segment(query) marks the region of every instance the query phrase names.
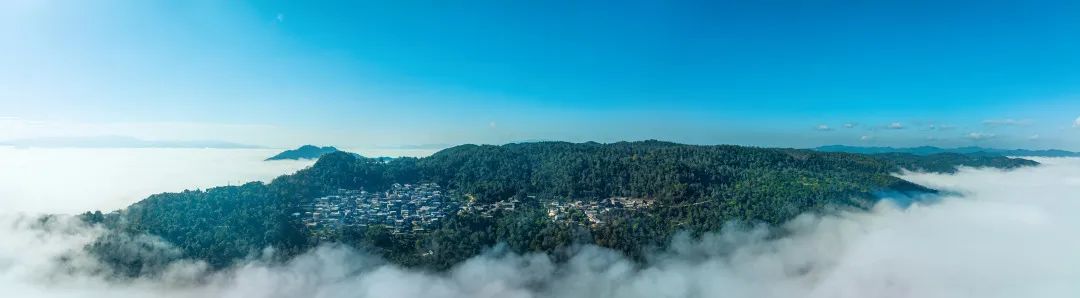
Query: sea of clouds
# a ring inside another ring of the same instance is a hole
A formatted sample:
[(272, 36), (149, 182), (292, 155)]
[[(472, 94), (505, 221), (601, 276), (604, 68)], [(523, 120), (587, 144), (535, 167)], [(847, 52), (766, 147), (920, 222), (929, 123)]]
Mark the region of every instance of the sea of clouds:
[(0, 147), (0, 213), (22, 212), (37, 213), (79, 213), (90, 210), (110, 211), (125, 207), (152, 194), (243, 183), (251, 181), (268, 181), (278, 176), (291, 173), (311, 165), (315, 161), (263, 161), (281, 151), (272, 149), (186, 149), (164, 148), (28, 148)]
[(632, 262), (616, 252), (592, 246), (580, 247), (569, 261), (557, 264), (546, 254), (511, 254), (497, 247), (458, 265), (448, 272), (428, 272), (397, 267), (358, 250), (337, 246), (322, 246), (283, 264), (257, 258), (223, 271), (209, 272), (200, 262), (178, 261), (163, 275), (130, 280), (114, 278), (80, 249), (104, 231), (64, 219), (42, 224), (28, 217), (6, 216), (0, 219), (0, 288), (7, 297), (786, 297), (1080, 297), (1080, 236), (1080, 159), (1040, 159), (1042, 166), (1015, 170), (965, 169), (954, 175), (903, 173), (902, 178), (952, 192), (945, 198), (902, 208), (886, 201), (867, 211), (848, 211), (825, 215), (806, 214), (781, 227), (786, 237), (769, 237), (765, 229), (723, 231), (697, 239), (676, 237), (669, 250), (655, 253), (646, 264)]

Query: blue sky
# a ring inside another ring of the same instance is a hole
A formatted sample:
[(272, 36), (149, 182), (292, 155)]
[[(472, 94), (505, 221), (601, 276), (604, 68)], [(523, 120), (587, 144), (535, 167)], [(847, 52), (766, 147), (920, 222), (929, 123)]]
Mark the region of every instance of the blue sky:
[(501, 143), (530, 140), (604, 141), (659, 139), (689, 143), (803, 147), (831, 144), (911, 146), (918, 145), (1080, 149), (1080, 8), (1080, 3), (1044, 1), (895, 1), (634, 1), (585, 3), (581, 1), (430, 3), (403, 1), (356, 2), (290, 1), (12, 1), (0, 2), (0, 140), (52, 136), (120, 135), (163, 140), (218, 140), (282, 147), (311, 143), (353, 147), (385, 147), (469, 143)]

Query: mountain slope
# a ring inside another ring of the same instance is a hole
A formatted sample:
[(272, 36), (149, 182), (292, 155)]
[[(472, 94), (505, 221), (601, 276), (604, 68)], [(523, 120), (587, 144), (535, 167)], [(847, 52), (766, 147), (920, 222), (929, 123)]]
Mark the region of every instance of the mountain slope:
[(922, 172), (955, 173), (959, 166), (972, 167), (986, 167), (1004, 169), (1012, 169), (1029, 166), (1035, 166), (1040, 163), (1034, 161), (991, 154), (975, 153), (968, 154), (950, 153), (942, 153), (923, 155), (918, 155), (906, 153), (882, 153), (870, 155), (874, 158), (893, 164), (897, 167), (912, 171)]
[[(311, 167), (264, 184), (258, 183), (155, 195), (111, 215), (91, 219), (131, 233), (151, 233), (175, 244), (189, 257), (207, 260), (214, 266), (222, 266), (270, 246), (286, 255), (303, 251), (319, 241), (340, 241), (369, 247), (396, 262), (409, 265), (447, 266), (502, 241), (519, 251), (553, 251), (580, 242), (594, 243), (638, 255), (643, 249), (662, 244), (677, 231), (703, 232), (717, 229), (730, 222), (779, 224), (801, 213), (825, 211), (828, 206), (868, 207), (880, 192), (920, 194), (936, 192), (890, 175), (903, 167), (952, 171), (957, 161), (972, 166), (1014, 167), (1035, 164), (1027, 160), (977, 156), (965, 160), (911, 155), (876, 157), (867, 155), (733, 146), (700, 146), (651, 141), (604, 144), (551, 142), (497, 145), (464, 145), (448, 148), (426, 158), (371, 159), (344, 152), (327, 153)], [(315, 198), (343, 189), (386, 190), (394, 183), (433, 182), (464, 194), (477, 203), (490, 203), (514, 197), (523, 201), (520, 208), (488, 217), (464, 211), (430, 233), (407, 237), (392, 235), (379, 228), (340, 231), (329, 235), (310, 230), (290, 216)], [(659, 207), (628, 213), (601, 227), (577, 223), (551, 223), (542, 203), (553, 199), (594, 201), (614, 197), (653, 198)]]

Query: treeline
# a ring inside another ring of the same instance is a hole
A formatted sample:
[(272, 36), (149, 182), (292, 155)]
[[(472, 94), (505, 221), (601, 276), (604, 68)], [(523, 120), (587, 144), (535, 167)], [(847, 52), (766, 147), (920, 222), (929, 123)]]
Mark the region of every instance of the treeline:
[(885, 153), (872, 155), (873, 158), (879, 159), (892, 164), (899, 168), (921, 172), (954, 173), (958, 171), (958, 167), (962, 166), (967, 167), (986, 167), (1004, 169), (1013, 169), (1021, 167), (1040, 165), (1039, 163), (1031, 160), (988, 154), (979, 152), (970, 154), (948, 153), (943, 153), (920, 156), (916, 156), (908, 153)]
[(474, 195), (484, 202), (492, 202), (523, 194), (551, 197), (578, 198), (603, 198), (616, 196), (656, 198), (668, 203), (686, 202), (736, 192), (776, 194), (786, 198), (789, 191), (829, 194), (853, 191), (863, 192), (884, 188), (920, 191), (920, 187), (893, 177), (889, 173), (896, 171), (896, 165), (863, 155), (828, 153), (789, 149), (769, 149), (735, 146), (694, 146), (655, 141), (605, 144), (549, 142), (502, 145), (463, 145), (447, 149), (425, 158), (401, 158), (386, 162), (356, 157), (346, 153), (327, 154), (312, 168), (274, 181), (313, 187), (304, 191), (310, 196), (341, 188), (383, 189), (394, 183), (434, 182), (449, 188)]
[[(311, 167), (269, 182), (154, 195), (119, 212), (109, 214), (87, 213), (84, 218), (129, 233), (151, 233), (177, 246), (185, 257), (201, 259), (219, 267), (272, 246), (278, 256), (287, 257), (317, 245), (315, 237), (291, 215), (309, 200), (342, 189), (384, 190), (394, 183), (433, 182), (469, 195), (484, 203), (516, 197), (525, 203), (518, 210), (488, 218), (469, 213), (456, 216), (426, 235), (411, 237), (393, 235), (384, 229), (346, 230), (329, 238), (378, 251), (389, 259), (402, 264), (444, 268), (497, 243), (507, 243), (513, 250), (555, 252), (577, 243), (593, 243), (638, 256), (648, 247), (664, 244), (675, 231), (702, 232), (716, 230), (728, 222), (778, 224), (804, 212), (821, 210), (830, 205), (865, 207), (872, 203), (876, 192), (926, 193), (934, 191), (890, 175), (902, 168), (952, 173), (958, 165), (1009, 168), (1036, 164), (1028, 160), (989, 157), (890, 155), (868, 155), (732, 146), (698, 146), (652, 141), (605, 144), (552, 142), (501, 145), (461, 145), (424, 158), (370, 159), (343, 152), (326, 154)], [(626, 214), (603, 226), (591, 227), (576, 221), (557, 223), (550, 221), (538, 199), (601, 199), (610, 197), (638, 197), (658, 200), (658, 207)]]

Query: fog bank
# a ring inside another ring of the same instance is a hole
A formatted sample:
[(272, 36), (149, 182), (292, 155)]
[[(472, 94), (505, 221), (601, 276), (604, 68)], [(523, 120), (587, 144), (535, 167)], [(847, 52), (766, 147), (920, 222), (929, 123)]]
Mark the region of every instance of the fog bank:
[(278, 176), (296, 171), (313, 164), (313, 161), (262, 161), (281, 150), (263, 149), (176, 149), (154, 148), (128, 149), (48, 148), (26, 148), (0, 147), (0, 213), (78, 213), (90, 210), (109, 211), (125, 207), (154, 193), (181, 191), (185, 189), (205, 188), (230, 184), (235, 185), (251, 181), (268, 181)]
[[(320, 247), (285, 264), (273, 264), (255, 259), (225, 271), (209, 273), (198, 262), (176, 262), (164, 276), (125, 281), (114, 280), (79, 249), (101, 231), (62, 220), (42, 227), (24, 218), (4, 217), (0, 222), (0, 286), (12, 297), (525, 297), (1021, 297), (1080, 297), (1080, 239), (1073, 235), (1080, 226), (1080, 159), (1042, 159), (1043, 166), (1010, 171), (965, 169), (954, 175), (905, 173), (904, 178), (959, 194), (931, 203), (917, 203), (902, 209), (885, 201), (868, 212), (846, 212), (825, 216), (806, 214), (780, 228), (791, 232), (784, 238), (766, 239), (764, 230), (725, 231), (696, 239), (677, 238), (669, 250), (652, 256), (648, 264), (635, 264), (613, 251), (591, 246), (581, 247), (567, 263), (554, 263), (546, 254), (513, 254), (494, 248), (443, 273), (416, 271), (389, 265), (361, 251), (335, 246)], [(56, 260), (62, 255), (67, 260), (62, 267)]]

